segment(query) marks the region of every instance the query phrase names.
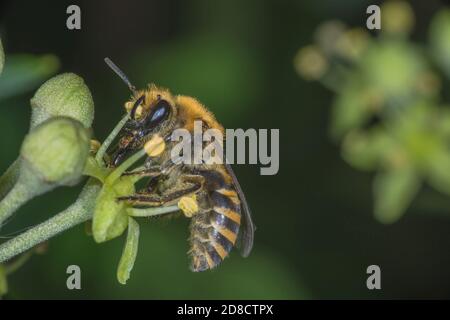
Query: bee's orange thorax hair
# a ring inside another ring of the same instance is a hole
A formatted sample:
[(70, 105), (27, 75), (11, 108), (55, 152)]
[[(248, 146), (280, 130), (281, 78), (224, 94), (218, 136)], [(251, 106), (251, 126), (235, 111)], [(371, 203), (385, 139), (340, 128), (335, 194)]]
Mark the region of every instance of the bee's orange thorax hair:
[(184, 128), (191, 132), (194, 130), (194, 121), (199, 120), (203, 121), (209, 128), (218, 129), (223, 133), (224, 129), (220, 123), (218, 123), (213, 114), (204, 107), (200, 102), (194, 98), (180, 95), (175, 97), (176, 103), (179, 107), (179, 117), (185, 121)]
[(152, 106), (154, 106), (159, 99), (165, 100), (173, 106), (177, 105), (179, 114), (176, 116), (184, 122), (183, 127), (191, 132), (194, 130), (194, 122), (200, 120), (206, 124), (208, 128), (218, 129), (224, 134), (224, 129), (220, 123), (218, 123), (213, 114), (203, 105), (199, 101), (192, 97), (179, 95), (174, 97), (168, 89), (159, 87), (150, 83), (146, 89), (135, 91), (129, 101), (125, 102), (125, 109), (130, 112), (136, 101), (142, 96), (146, 96), (142, 104), (141, 103), (142, 109), (138, 108), (137, 113), (138, 117), (143, 116), (150, 113)]

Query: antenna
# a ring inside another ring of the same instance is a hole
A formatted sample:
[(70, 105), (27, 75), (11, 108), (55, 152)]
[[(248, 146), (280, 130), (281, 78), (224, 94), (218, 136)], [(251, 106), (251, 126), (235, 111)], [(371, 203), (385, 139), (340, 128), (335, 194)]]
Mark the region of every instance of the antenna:
[(105, 58), (104, 59), (105, 63), (126, 83), (129, 88), (133, 93), (136, 91), (136, 87), (133, 85), (131, 83), (128, 78), (120, 68), (115, 64), (107, 57)]

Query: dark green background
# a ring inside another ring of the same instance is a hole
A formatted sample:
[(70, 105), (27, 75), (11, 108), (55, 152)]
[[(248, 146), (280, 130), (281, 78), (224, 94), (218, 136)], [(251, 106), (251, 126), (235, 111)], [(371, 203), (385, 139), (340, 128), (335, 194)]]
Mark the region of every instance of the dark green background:
[[(159, 298), (203, 298), (207, 299), (236, 298), (296, 299), (303, 298), (450, 298), (450, 200), (425, 188), (405, 217), (391, 227), (379, 224), (372, 216), (371, 175), (353, 170), (340, 158), (339, 149), (329, 138), (328, 125), (332, 95), (318, 84), (306, 82), (298, 77), (293, 68), (293, 57), (298, 49), (312, 41), (315, 28), (324, 20), (339, 19), (353, 26), (365, 26), (365, 8), (374, 1), (299, 1), (241, 1), (172, 0), (168, 1), (78, 1), (82, 11), (82, 31), (70, 31), (65, 28), (67, 1), (8, 1), (0, 3), (1, 32), (5, 53), (53, 53), (61, 59), (61, 72), (75, 72), (84, 78), (92, 92), (96, 108), (94, 130), (97, 138), (104, 139), (123, 113), (123, 102), (130, 96), (125, 85), (104, 65), (103, 58), (107, 55), (122, 67), (137, 86), (152, 82), (169, 87), (173, 92), (195, 96), (210, 108), (226, 128), (280, 128), (280, 172), (274, 176), (260, 176), (258, 166), (235, 166), (235, 170), (247, 195), (257, 227), (255, 247), (251, 257), (244, 259), (234, 252), (218, 269), (197, 275), (188, 270), (187, 249), (188, 221), (184, 218), (157, 223), (141, 220), (141, 244), (136, 265), (126, 286), (118, 285), (115, 274), (124, 241), (123, 237), (98, 246), (79, 226), (52, 240), (46, 255), (33, 257), (31, 261), (9, 278), (10, 293), (6, 298)], [(28, 129), (30, 109), (28, 102), (33, 92), (0, 103), (0, 171), (4, 170), (17, 156), (21, 142)], [(32, 201), (20, 210), (0, 233), (5, 236), (44, 220), (63, 209), (76, 199), (80, 187), (59, 189)], [(412, 1), (418, 19), (414, 39), (424, 39), (430, 16), (444, 4), (434, 1)], [(382, 291), (369, 291), (366, 287), (366, 267), (372, 264), (380, 265), (382, 272)], [(82, 291), (66, 290), (66, 267), (72, 264), (80, 265), (82, 272)], [(440, 203), (439, 207), (417, 205), (425, 196)]]

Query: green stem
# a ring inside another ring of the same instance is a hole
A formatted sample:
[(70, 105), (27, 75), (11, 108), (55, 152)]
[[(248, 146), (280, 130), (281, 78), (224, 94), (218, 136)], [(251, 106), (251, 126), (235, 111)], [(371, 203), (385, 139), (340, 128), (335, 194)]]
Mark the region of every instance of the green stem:
[(90, 219), (93, 213), (97, 196), (100, 191), (101, 187), (99, 183), (92, 179), (88, 181), (77, 201), (65, 210), (44, 222), (30, 229), (16, 237), (0, 245), (0, 263), (4, 262), (42, 242), (66, 230)]
[(97, 179), (102, 182), (104, 182), (110, 171), (107, 168), (99, 166), (98, 161), (97, 163), (96, 159), (91, 156), (89, 156), (86, 163), (83, 174)]
[(128, 212), (129, 216), (136, 217), (148, 217), (160, 215), (168, 213), (175, 212), (180, 210), (178, 206), (169, 206), (167, 207), (160, 207), (150, 208), (140, 209), (132, 208), (128, 209)]
[(99, 149), (96, 155), (96, 159), (98, 163), (102, 166), (104, 166), (103, 158), (106, 152), (109, 147), (121, 130), (125, 124), (129, 119), (129, 115), (127, 113), (121, 120), (105, 140)]
[(118, 178), (120, 178), (125, 171), (136, 162), (143, 157), (146, 153), (145, 149), (140, 150), (130, 157), (112, 172), (107, 178), (105, 183), (111, 184), (115, 182)]
[(0, 203), (0, 228), (6, 220), (20, 207), (29, 200), (35, 196), (35, 192), (33, 192), (31, 187), (26, 183), (20, 179), (19, 180), (12, 189), (3, 199)]
[(134, 154), (130, 157), (112, 172), (107, 178), (105, 182), (105, 184), (113, 184), (116, 180), (120, 178), (125, 171), (138, 161), (144, 156), (148, 154), (152, 154), (152, 151), (156, 150), (160, 145), (164, 143), (165, 142), (161, 142), (152, 146), (148, 148), (145, 147)]
[(14, 161), (14, 162), (0, 178), (0, 200), (4, 198), (13, 187), (17, 181), (19, 176), (20, 163), (19, 159), (18, 159)]

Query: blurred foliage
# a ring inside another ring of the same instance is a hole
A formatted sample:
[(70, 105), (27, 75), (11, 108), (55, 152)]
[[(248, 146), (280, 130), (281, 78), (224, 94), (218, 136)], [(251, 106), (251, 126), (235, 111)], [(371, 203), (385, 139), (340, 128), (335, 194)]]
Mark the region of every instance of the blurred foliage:
[[(414, 24), (414, 14), (407, 1), (386, 1), (381, 7), (382, 27), (376, 37), (371, 37), (368, 32), (358, 28), (348, 29), (340, 22), (334, 21), (325, 23), (317, 29), (316, 44), (301, 48), (294, 61), (298, 73), (308, 80), (318, 80), (335, 92), (330, 131), (334, 140), (341, 142), (342, 156), (349, 164), (358, 169), (377, 172), (373, 185), (376, 218), (383, 223), (393, 223), (402, 216), (418, 192), (423, 180), (439, 191), (450, 196), (450, 108), (442, 105), (440, 72), (449, 75), (450, 53), (450, 9), (444, 9), (438, 12), (432, 20), (429, 30), (430, 46), (412, 43), (408, 38)], [(439, 66), (441, 70), (434, 69), (433, 64)]]
[(431, 23), (429, 37), (430, 35), (430, 41), (431, 53), (434, 57), (436, 61), (440, 66), (445, 74), (450, 78), (450, 42), (447, 40), (450, 39), (450, 10), (443, 10), (437, 14)]
[(53, 74), (59, 69), (59, 61), (54, 55), (46, 55), (38, 56), (27, 54), (18, 54), (14, 55), (8, 55), (0, 82), (0, 100), (8, 98), (31, 90), (36, 87)]

